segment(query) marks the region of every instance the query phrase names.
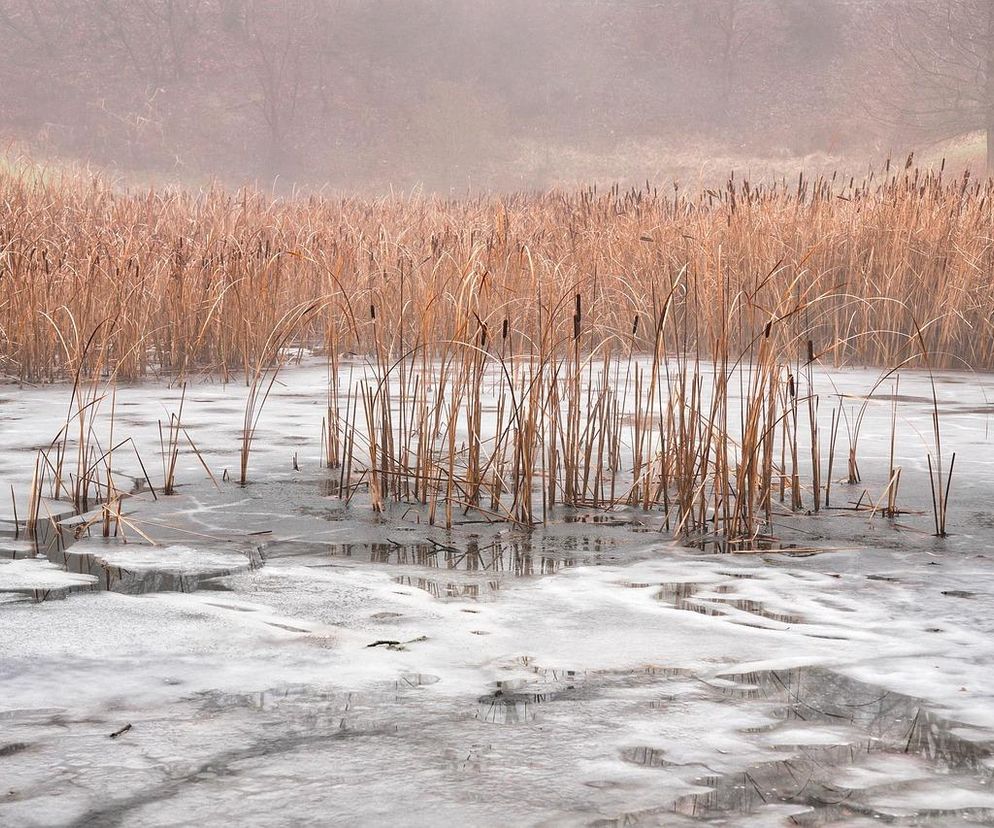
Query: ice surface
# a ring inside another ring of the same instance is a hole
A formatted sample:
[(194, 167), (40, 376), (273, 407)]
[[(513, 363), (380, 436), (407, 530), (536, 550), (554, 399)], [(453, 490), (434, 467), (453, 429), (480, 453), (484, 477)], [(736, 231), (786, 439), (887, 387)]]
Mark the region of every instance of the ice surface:
[(79, 585), (89, 585), (96, 582), (96, 578), (90, 575), (70, 573), (44, 559), (32, 558), (23, 558), (19, 559), (0, 559), (0, 592), (56, 590)]
[[(885, 819), (972, 825), (994, 819), (992, 744), (994, 737), (994, 519), (990, 512), (991, 453), (981, 382), (953, 373), (938, 376), (945, 453), (957, 452), (948, 539), (930, 538), (928, 513), (890, 521), (850, 511), (782, 517), (784, 535), (799, 544), (835, 550), (804, 558), (784, 552), (712, 556), (676, 547), (662, 535), (620, 522), (556, 524), (529, 534), (506, 527), (467, 524), (445, 533), (397, 510), (380, 517), (323, 495), (319, 440), (325, 399), (323, 367), (286, 370), (262, 416), (249, 487), (212, 483), (190, 451), (181, 455), (176, 496), (137, 494), (124, 503), (130, 521), (157, 541), (66, 537), (30, 559), (24, 546), (0, 540), (0, 825), (303, 825), (686, 824), (712, 819), (735, 825), (876, 824)], [(67, 389), (52, 387), (14, 392), (0, 410), (5, 442), (0, 458), (0, 492), (30, 483), (34, 448), (49, 442), (63, 420)], [(189, 386), (183, 418), (216, 477), (236, 468), (243, 387)], [(931, 403), (928, 376), (906, 373), (901, 382), (898, 460), (907, 470), (907, 507), (928, 509), (924, 467)], [(117, 392), (118, 433), (157, 447), (157, 422), (178, 405), (178, 389), (134, 387)], [(840, 504), (882, 487), (877, 460), (889, 454), (890, 402), (869, 403), (860, 436), (862, 487), (832, 486)], [(848, 406), (858, 406), (876, 378), (871, 372), (845, 371), (831, 375)], [(38, 590), (60, 590), (64, 600), (39, 600)], [(141, 472), (122, 452), (121, 467)]]

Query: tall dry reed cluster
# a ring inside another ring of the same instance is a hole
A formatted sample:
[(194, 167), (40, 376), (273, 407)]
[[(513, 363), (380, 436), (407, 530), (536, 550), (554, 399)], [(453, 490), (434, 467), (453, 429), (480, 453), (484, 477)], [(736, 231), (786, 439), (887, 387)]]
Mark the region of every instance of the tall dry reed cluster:
[(116, 192), (96, 178), (70, 173), (42, 175), (28, 168), (0, 174), (0, 372), (30, 380), (67, 378), (100, 364), (124, 379), (210, 370), (252, 378), (282, 321), (318, 301), (297, 334), (314, 345), (336, 337), (344, 350), (370, 355), (383, 346), (393, 352), (459, 338), (465, 326), (462, 309), (468, 303), (492, 342), (509, 339), (516, 353), (572, 341), (574, 296), (582, 297), (584, 351), (610, 340), (644, 354), (654, 351), (654, 311), (668, 297), (670, 318), (684, 348), (709, 350), (716, 335), (728, 336), (730, 352), (745, 349), (787, 288), (816, 301), (784, 322), (823, 359), (889, 365), (906, 357), (920, 326), (934, 366), (994, 367), (994, 294), (991, 184), (907, 169), (861, 180), (821, 179), (768, 186), (730, 181), (725, 189), (689, 196), (674, 190), (590, 191), (445, 200), (417, 195), (379, 200), (302, 198), (277, 201), (257, 192)]
[[(25, 173), (0, 176), (0, 358), (5, 372), (29, 379), (135, 378), (214, 371), (250, 385), (239, 475), (244, 485), (258, 419), (286, 349), (312, 346), (327, 353), (330, 380), (327, 413), (321, 435), (326, 466), (336, 470), (339, 496), (350, 501), (359, 493), (379, 512), (393, 502), (421, 505), (429, 522), (452, 525), (459, 514), (532, 525), (560, 507), (627, 507), (661, 513), (663, 525), (687, 541), (737, 550), (772, 540), (773, 511), (828, 508), (834, 473), (842, 468), (839, 413), (823, 436), (811, 366), (848, 361), (889, 366), (994, 366), (991, 182), (952, 181), (908, 167), (864, 180), (831, 178), (763, 186), (730, 180), (725, 189), (692, 196), (652, 188), (446, 200), (417, 196), (379, 200), (301, 198), (277, 201), (256, 192), (122, 194), (80, 175), (42, 178)], [(933, 486), (937, 534), (944, 534), (951, 465), (944, 462), (936, 424)], [(172, 489), (181, 411), (167, 428), (163, 490)], [(888, 487), (873, 509), (895, 514), (900, 473), (892, 464)], [(848, 481), (859, 480), (855, 442), (850, 434)], [(103, 456), (78, 460), (85, 472), (100, 468)], [(358, 378), (342, 381), (356, 356), (363, 366)], [(41, 465), (62, 467), (66, 446)], [(90, 473), (68, 477), (77, 485), (97, 479)], [(116, 496), (109, 481), (101, 500)], [(66, 421), (85, 428), (82, 414)]]

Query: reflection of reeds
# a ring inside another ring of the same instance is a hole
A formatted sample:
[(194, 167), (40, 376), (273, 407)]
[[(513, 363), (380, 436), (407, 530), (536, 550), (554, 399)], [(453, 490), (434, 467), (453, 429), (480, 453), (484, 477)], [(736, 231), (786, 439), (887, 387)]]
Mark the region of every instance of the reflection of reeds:
[[(244, 378), (249, 390), (242, 430), (239, 480), (244, 485), (262, 409), (288, 352), (313, 344), (328, 355), (329, 388), (320, 437), (322, 462), (338, 474), (337, 493), (349, 502), (361, 491), (378, 512), (394, 501), (420, 505), (428, 522), (451, 525), (462, 515), (532, 525), (563, 508), (626, 508), (660, 512), (663, 526), (688, 540), (729, 550), (771, 542), (773, 510), (829, 507), (838, 429), (843, 422), (849, 435), (848, 481), (860, 481), (857, 451), (862, 412), (851, 423), (843, 407), (833, 413), (825, 475), (814, 366), (850, 361), (891, 366), (994, 365), (994, 287), (985, 230), (994, 218), (988, 184), (907, 168), (878, 178), (798, 180), (797, 186), (729, 182), (723, 190), (661, 198), (653, 189), (446, 200), (430, 198), (274, 200), (255, 192), (121, 194), (80, 174), (46, 184), (18, 171), (0, 173), (0, 260), (5, 292), (0, 308), (0, 357), (6, 369), (29, 379), (74, 378), (73, 404), (62, 433), (39, 459), (27, 522), (36, 525), (43, 484), (84, 511), (95, 503), (119, 503), (112, 476), (113, 436), (105, 451), (95, 437), (92, 418), (114, 379), (208, 371)], [(937, 534), (944, 534), (951, 468), (943, 467), (936, 410), (933, 487)], [(183, 403), (162, 437), (164, 491), (174, 490)], [(891, 462), (886, 511), (894, 515), (900, 472)], [(119, 513), (105, 511), (105, 532)]]

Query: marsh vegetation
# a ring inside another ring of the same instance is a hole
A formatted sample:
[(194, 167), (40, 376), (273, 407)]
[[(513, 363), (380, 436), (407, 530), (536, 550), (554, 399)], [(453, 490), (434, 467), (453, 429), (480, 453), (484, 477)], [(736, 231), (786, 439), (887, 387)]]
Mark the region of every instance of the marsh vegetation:
[[(757, 184), (732, 178), (722, 190), (595, 189), (460, 199), (272, 197), (256, 191), (122, 190), (84, 172), (20, 167), (0, 176), (0, 357), (6, 376), (0, 475), (11, 496), (0, 546), (0, 619), (21, 672), (7, 681), (18, 739), (0, 744), (0, 759), (20, 775), (1, 806), (18, 822), (63, 811), (79, 824), (186, 818), (205, 779), (215, 808), (235, 791), (222, 781), (240, 767), (246, 789), (261, 797), (271, 773), (283, 779), (275, 800), (303, 785), (338, 819), (398, 818), (398, 797), (363, 782), (363, 802), (336, 799), (314, 772), (349, 761), (355, 771), (430, 758), (411, 778), (447, 818), (489, 822), (501, 815), (654, 820), (773, 816), (809, 819), (988, 819), (994, 810), (982, 675), (994, 658), (972, 611), (990, 601), (984, 485), (990, 474), (985, 373), (994, 367), (991, 182), (918, 169), (911, 159), (859, 179), (840, 175)], [(89, 735), (70, 748), (59, 731), (64, 713), (31, 713), (33, 693), (67, 670), (77, 676), (86, 698), (58, 702)], [(101, 757), (109, 735), (120, 752), (139, 744), (145, 758), (119, 792)], [(462, 783), (485, 771), (507, 781), (507, 796), (466, 798)], [(69, 762), (52, 788), (38, 776), (39, 760)], [(462, 782), (444, 791), (431, 779), (438, 762)], [(551, 769), (568, 768), (556, 805), (548, 798)], [(265, 823), (274, 807), (258, 799), (249, 818)], [(217, 750), (199, 743), (195, 722), (206, 723)], [(177, 761), (152, 732), (195, 758)], [(923, 660), (947, 672), (921, 676)], [(137, 671), (118, 680), (121, 659)], [(207, 668), (220, 653), (224, 675)]]

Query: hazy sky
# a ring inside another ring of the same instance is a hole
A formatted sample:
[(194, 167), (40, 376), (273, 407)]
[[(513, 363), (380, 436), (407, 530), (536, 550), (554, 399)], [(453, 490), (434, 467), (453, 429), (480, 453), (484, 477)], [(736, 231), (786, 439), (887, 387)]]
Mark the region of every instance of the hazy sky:
[[(942, 117), (927, 107), (882, 108), (872, 94), (884, 90), (895, 101), (911, 76), (935, 68), (964, 42), (984, 51), (974, 37), (991, 3), (975, 0), (720, 0), (132, 0), (0, 0), (0, 136), (40, 152), (86, 159), (121, 170), (195, 180), (214, 175), (233, 182), (253, 178), (339, 187), (425, 186), (539, 186), (562, 178), (639, 177), (692, 168), (715, 157), (798, 158), (814, 153), (864, 155), (893, 145), (903, 136), (927, 141), (984, 126), (968, 93), (983, 87), (986, 62), (965, 56), (954, 92), (944, 91)], [(941, 10), (945, 23), (926, 19)]]

